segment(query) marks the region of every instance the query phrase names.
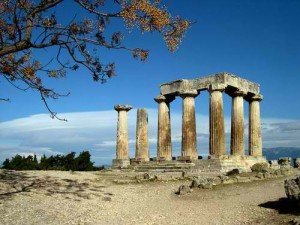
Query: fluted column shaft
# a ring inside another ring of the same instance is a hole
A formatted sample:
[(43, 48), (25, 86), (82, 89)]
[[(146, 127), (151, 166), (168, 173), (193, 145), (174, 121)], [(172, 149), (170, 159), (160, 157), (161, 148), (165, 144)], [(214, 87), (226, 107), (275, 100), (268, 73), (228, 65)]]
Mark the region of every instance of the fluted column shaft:
[(116, 105), (115, 108), (116, 111), (118, 111), (118, 117), (117, 136), (116, 160), (129, 160), (128, 141), (128, 130), (127, 117), (127, 113), (132, 107), (128, 105)]
[(163, 159), (168, 160), (172, 160), (172, 153), (171, 132), (170, 111), (170, 102), (174, 100), (174, 97), (168, 97), (168, 98), (162, 95), (160, 95), (154, 99), (158, 104), (158, 127), (157, 148), (157, 157), (159, 160)]
[(222, 93), (225, 89), (225, 85), (211, 85), (209, 89), (210, 95), (210, 124), (209, 129), (210, 127), (209, 150), (209, 154), (217, 157), (226, 154), (225, 133), (224, 117), (223, 106), (223, 98)]
[(187, 91), (184, 91), (179, 93), (180, 97), (182, 97), (183, 101), (183, 107), (182, 112), (183, 110), (182, 119), (182, 148), (181, 157), (189, 159), (194, 159), (192, 160), (198, 159), (197, 146), (196, 122), (195, 107), (195, 98), (198, 94), (197, 90), (191, 90)]
[(149, 152), (148, 133), (148, 117), (147, 110), (145, 109), (138, 109), (137, 112), (137, 116), (136, 135), (136, 149), (135, 158), (140, 160), (149, 161)]
[(262, 141), (261, 130), (260, 109), (260, 102), (262, 99), (262, 95), (256, 95), (251, 98), (249, 102), (249, 155), (254, 156), (262, 156)]
[(243, 105), (244, 100), (243, 97), (246, 94), (240, 91), (236, 91), (233, 96), (232, 99), (232, 105), (231, 126), (231, 153), (232, 155), (236, 155), (243, 156), (244, 154), (244, 103)]

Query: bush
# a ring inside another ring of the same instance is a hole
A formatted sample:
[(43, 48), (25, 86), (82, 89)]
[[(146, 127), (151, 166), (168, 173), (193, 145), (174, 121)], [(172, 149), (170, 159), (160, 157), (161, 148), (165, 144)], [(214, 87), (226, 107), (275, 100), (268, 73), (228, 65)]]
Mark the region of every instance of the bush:
[(265, 173), (269, 171), (269, 164), (267, 163), (258, 163), (254, 164), (251, 168), (252, 172), (260, 172)]

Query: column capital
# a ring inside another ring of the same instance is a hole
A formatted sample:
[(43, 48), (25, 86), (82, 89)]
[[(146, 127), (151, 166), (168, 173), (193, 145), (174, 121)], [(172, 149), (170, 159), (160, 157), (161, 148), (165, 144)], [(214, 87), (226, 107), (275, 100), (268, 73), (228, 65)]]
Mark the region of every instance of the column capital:
[(176, 97), (172, 95), (168, 96), (162, 95), (159, 95), (153, 99), (158, 103), (164, 102), (169, 103), (171, 103), (175, 98)]
[(259, 101), (263, 100), (263, 95), (259, 94), (257, 94), (255, 95), (250, 97), (250, 101)]
[(114, 109), (119, 112), (120, 111), (128, 111), (132, 109), (132, 106), (128, 105), (124, 105), (118, 104), (114, 106)]
[(188, 97), (195, 97), (199, 95), (198, 91), (194, 89), (190, 89), (192, 90), (187, 90), (181, 91), (179, 92), (179, 96), (183, 98)]
[(228, 85), (222, 84), (210, 84), (208, 87), (208, 91), (211, 92), (215, 91), (219, 91), (223, 92), (227, 86)]
[(247, 95), (247, 92), (239, 90), (237, 90), (232, 93), (232, 97), (236, 97), (239, 96), (243, 97)]

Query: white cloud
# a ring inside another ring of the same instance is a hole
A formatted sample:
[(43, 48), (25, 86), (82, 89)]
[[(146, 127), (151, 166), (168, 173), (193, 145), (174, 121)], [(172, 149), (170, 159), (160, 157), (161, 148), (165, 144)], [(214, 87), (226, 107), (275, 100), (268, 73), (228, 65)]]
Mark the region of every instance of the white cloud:
[[(104, 163), (109, 163), (115, 154), (117, 115), (116, 111), (110, 110), (106, 111), (71, 113), (60, 114), (60, 116), (68, 119), (68, 122), (63, 122), (49, 118), (48, 114), (41, 114), (17, 119), (0, 123), (0, 161), (17, 153), (22, 153), (23, 155), (35, 153), (39, 155), (44, 154), (61, 154), (73, 151), (79, 152), (86, 149), (90, 150), (93, 158), (97, 164)], [(262, 119), (264, 147), (285, 147), (300, 146), (300, 120), (295, 120), (266, 118)], [(208, 115), (197, 115), (198, 147), (201, 155), (206, 154), (208, 150), (209, 124)], [(176, 111), (171, 113), (172, 131), (172, 137), (174, 154), (180, 154), (181, 130), (181, 112)], [(149, 132), (150, 154), (154, 156), (156, 153), (157, 131), (157, 110), (152, 109), (148, 109), (149, 119)], [(135, 142), (136, 110), (131, 110), (128, 114), (129, 140), (131, 157), (134, 155)], [(230, 135), (230, 117), (225, 117), (225, 126), (227, 142), (227, 149), (229, 149)]]

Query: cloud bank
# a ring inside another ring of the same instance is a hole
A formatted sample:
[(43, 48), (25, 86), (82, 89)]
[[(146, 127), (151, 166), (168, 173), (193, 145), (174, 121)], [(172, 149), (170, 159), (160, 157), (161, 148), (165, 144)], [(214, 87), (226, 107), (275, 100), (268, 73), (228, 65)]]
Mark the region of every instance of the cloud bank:
[[(39, 156), (43, 154), (49, 155), (54, 154), (64, 154), (73, 151), (79, 152), (83, 150), (90, 150), (92, 155), (92, 159), (97, 165), (104, 164), (110, 164), (115, 155), (115, 145), (117, 122), (117, 114), (114, 110), (105, 111), (64, 113), (59, 116), (69, 119), (67, 123), (52, 119), (46, 114), (39, 114), (0, 123), (0, 161), (1, 161), (16, 154), (27, 155), (35, 153)], [(300, 146), (300, 120), (279, 119), (271, 118), (263, 118), (262, 123), (263, 141), (264, 147), (270, 148), (275, 147), (295, 147)], [(209, 128), (209, 119), (207, 115), (197, 114), (197, 132), (198, 150), (201, 155), (206, 155), (208, 152)], [(180, 155), (181, 129), (181, 112), (172, 112), (171, 116), (172, 130), (172, 138), (174, 155)], [(157, 131), (157, 110), (153, 109), (148, 109), (149, 119), (149, 133), (150, 155), (154, 157), (156, 153)], [(128, 114), (129, 144), (131, 157), (134, 157), (135, 144), (136, 110), (131, 110)], [(225, 126), (227, 146), (229, 152), (230, 143), (230, 118), (225, 117)], [(247, 150), (247, 123), (245, 128), (246, 139), (244, 144)]]

